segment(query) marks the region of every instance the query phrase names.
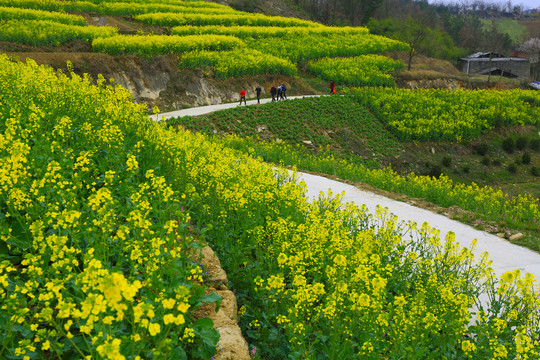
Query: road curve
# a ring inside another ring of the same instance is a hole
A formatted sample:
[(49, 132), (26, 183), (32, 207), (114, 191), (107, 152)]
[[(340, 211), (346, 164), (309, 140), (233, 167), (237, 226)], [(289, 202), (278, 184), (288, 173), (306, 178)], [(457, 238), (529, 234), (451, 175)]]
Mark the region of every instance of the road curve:
[[(540, 254), (526, 248), (518, 246), (496, 236), (448, 218), (442, 215), (395, 200), (359, 189), (354, 186), (320, 176), (303, 173), (299, 173), (307, 188), (307, 196), (311, 199), (317, 198), (321, 191), (326, 193), (330, 188), (335, 195), (345, 191), (344, 202), (353, 202), (358, 206), (365, 204), (372, 213), (377, 205), (387, 208), (392, 213), (398, 216), (400, 221), (413, 221), (420, 225), (424, 222), (428, 222), (430, 226), (440, 230), (442, 240), (448, 231), (455, 232), (456, 240), (462, 247), (469, 247), (473, 240), (477, 238), (476, 257), (484, 252), (488, 252), (494, 270), (498, 276), (509, 270), (520, 269), (522, 274), (527, 272), (533, 274), (538, 281), (540, 281)], [(239, 106), (237, 102), (231, 103), (191, 108), (150, 116), (158, 122), (172, 117), (194, 116)], [(320, 95), (289, 96), (290, 99), (319, 96)], [(249, 100), (246, 105), (257, 105), (257, 100)], [(271, 99), (261, 99), (261, 103), (268, 103)]]
[(323, 177), (299, 172), (307, 187), (307, 195), (309, 199), (317, 199), (321, 191), (326, 193), (330, 188), (333, 194), (345, 193), (342, 202), (354, 202), (359, 207), (364, 203), (368, 208), (370, 213), (374, 213), (377, 205), (388, 208), (390, 212), (398, 216), (400, 221), (415, 221), (419, 226), (424, 222), (428, 222), (432, 227), (440, 230), (441, 240), (450, 231), (455, 232), (457, 242), (463, 247), (470, 247), (473, 240), (477, 239), (477, 245), (474, 256), (478, 257), (484, 252), (489, 253), (489, 259), (493, 262), (492, 266), (496, 274), (500, 275), (509, 270), (520, 269), (522, 274), (527, 272), (533, 274), (540, 282), (540, 254), (526, 248), (513, 244), (506, 240), (464, 224), (428, 210), (416, 207), (406, 203), (356, 188), (357, 187)]

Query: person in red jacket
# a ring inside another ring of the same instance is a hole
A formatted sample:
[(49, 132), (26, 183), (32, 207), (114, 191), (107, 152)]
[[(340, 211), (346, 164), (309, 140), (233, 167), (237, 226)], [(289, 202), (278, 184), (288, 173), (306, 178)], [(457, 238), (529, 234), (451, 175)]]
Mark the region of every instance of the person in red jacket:
[(335, 86), (336, 88), (334, 81), (331, 81), (330, 86), (331, 93), (334, 94), (336, 93)]
[(272, 97), (272, 102), (276, 101), (276, 98), (277, 90), (275, 86), (272, 86), (270, 92), (270, 93)]
[(247, 106), (246, 100), (245, 96), (246, 98), (246, 93), (245, 89), (242, 89), (240, 92), (240, 102), (239, 106), (240, 105), (242, 104), (242, 100), (243, 100), (245, 105)]

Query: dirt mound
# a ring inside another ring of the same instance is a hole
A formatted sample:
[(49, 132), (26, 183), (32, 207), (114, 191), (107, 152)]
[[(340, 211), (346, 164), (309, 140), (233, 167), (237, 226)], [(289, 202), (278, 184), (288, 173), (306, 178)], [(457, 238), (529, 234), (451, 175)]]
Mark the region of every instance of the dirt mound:
[(32, 53), (65, 53), (67, 52), (71, 53), (80, 52), (92, 52), (92, 47), (90, 43), (82, 41), (74, 41), (58, 46), (34, 46), (28, 45), (9, 42), (0, 41), (0, 53), (7, 53), (19, 52)]

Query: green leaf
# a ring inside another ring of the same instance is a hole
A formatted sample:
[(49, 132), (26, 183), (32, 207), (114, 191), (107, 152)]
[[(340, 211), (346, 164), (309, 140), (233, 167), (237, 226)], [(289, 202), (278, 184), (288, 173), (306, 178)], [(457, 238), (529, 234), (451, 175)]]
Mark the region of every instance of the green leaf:
[(272, 328), (270, 331), (268, 338), (269, 341), (277, 341), (279, 338), (279, 330), (276, 328)]
[(19, 221), (14, 221), (12, 225), (12, 229), (11, 236), (6, 242), (7, 243), (18, 248), (22, 251), (26, 250), (32, 246), (32, 238), (30, 232), (30, 230), (26, 224), (18, 222)]
[(193, 327), (195, 334), (201, 338), (202, 342), (201, 346), (194, 353), (195, 357), (199, 357), (205, 359), (210, 358), (215, 355), (217, 345), (220, 338), (220, 334), (217, 330), (213, 328), (213, 321), (208, 318), (201, 318), (195, 323)]
[(24, 337), (28, 339), (32, 338), (34, 333), (29, 329), (23, 326), (18, 324), (14, 324), (12, 328), (13, 331), (18, 332)]
[(21, 260), (20, 256), (15, 256), (11, 254), (10, 253), (6, 242), (0, 242), (0, 261), (3, 260), (7, 260), (11, 262), (12, 263), (17, 263)]
[(187, 360), (187, 355), (185, 351), (182, 346), (178, 346), (172, 350), (170, 354), (170, 359), (179, 360)]
[(214, 311), (218, 312), (220, 307), (221, 302), (223, 298), (220, 296), (215, 292), (214, 292), (210, 294), (202, 297), (199, 301), (199, 303), (208, 303), (206, 304), (212, 303), (216, 303), (216, 310)]
[(209, 327), (213, 328), (213, 321), (209, 318), (202, 318), (198, 320), (197, 321), (194, 325), (194, 329), (205, 328)]

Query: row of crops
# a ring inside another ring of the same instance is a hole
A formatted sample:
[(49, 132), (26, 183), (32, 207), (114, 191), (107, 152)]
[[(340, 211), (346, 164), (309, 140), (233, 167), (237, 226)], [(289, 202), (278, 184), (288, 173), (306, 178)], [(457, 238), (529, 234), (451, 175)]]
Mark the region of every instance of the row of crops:
[[(211, 357), (218, 340), (207, 319), (195, 320), (192, 311), (204, 301), (217, 301), (216, 297), (204, 297), (200, 266), (186, 255), (193, 249), (196, 229), (219, 253), (241, 303), (241, 321), (244, 332), (263, 358), (317, 358), (319, 353), (331, 358), (363, 359), (436, 358), (535, 358), (540, 350), (540, 302), (531, 289), (537, 280), (516, 270), (505, 273), (501, 279), (495, 278), (486, 258), (473, 260), (472, 249), (460, 249), (452, 235), (443, 240), (428, 225), (402, 224), (382, 210), (374, 214), (340, 202), (330, 194), (309, 205), (296, 179), (195, 133), (174, 132), (148, 119), (145, 108), (128, 101), (131, 95), (123, 89), (103, 86), (103, 78), (93, 87), (90, 79), (63, 75), (29, 61), (27, 66), (0, 56), (0, 78), (4, 89), (0, 95), (0, 302), (0, 357), (12, 358), (179, 359)], [(487, 293), (492, 302), (488, 305), (478, 302), (479, 293)], [(472, 315), (468, 309), (476, 303), (480, 310)]]
[(29, 9), (44, 10), (58, 12), (91, 12), (106, 15), (133, 15), (145, 13), (168, 12), (215, 13), (231, 13), (236, 11), (226, 6), (204, 1), (141, 1), (112, 1), (108, 0), (98, 1), (80, 1), (76, 0), (72, 1), (52, 0), (48, 1), (40, 0), (0, 0), (0, 6)]
[(513, 125), (540, 125), (540, 95), (536, 91), (512, 90), (501, 91), (491, 90), (478, 90), (474, 91), (460, 90), (452, 91), (441, 89), (420, 89), (413, 91), (405, 89), (389, 89), (364, 88), (352, 91), (380, 120), (384, 122), (404, 140), (431, 140), (459, 141), (463, 139), (471, 139), (489, 130), (499, 127)]
[(230, 51), (198, 51), (187, 53), (183, 55), (179, 65), (180, 68), (189, 68), (194, 69), (209, 66), (214, 68), (215, 72), (215, 77), (222, 79), (234, 77), (240, 77), (259, 73), (272, 74), (279, 74), (291, 76), (296, 75), (296, 67), (290, 62), (286, 60), (254, 50), (241, 48)]
[[(369, 34), (365, 27), (330, 27), (304, 20), (240, 12), (226, 6), (200, 1), (139, 2), (85, 1), (0, 0), (0, 19), (5, 26), (0, 27), (0, 36), (3, 40), (36, 46), (51, 45), (56, 46), (71, 41), (87, 41), (92, 43), (94, 51), (112, 55), (133, 54), (145, 57), (169, 54), (190, 54), (180, 62), (180, 68), (192, 68), (198, 66), (210, 66), (215, 68), (215, 75), (221, 78), (272, 73), (287, 75), (296, 75), (296, 63), (324, 58), (353, 57), (396, 50), (405, 50), (408, 46), (397, 41)], [(325, 77), (334, 77), (345, 85), (377, 85), (394, 86), (390, 73), (400, 66), (388, 66), (388, 60), (380, 55), (364, 62), (353, 59), (336, 59), (333, 64), (323, 61), (308, 68), (313, 75), (320, 75), (326, 68)], [(84, 26), (84, 18), (78, 15), (70, 15), (65, 12), (89, 12), (114, 16), (130, 15), (133, 21), (160, 28), (166, 35), (118, 35), (116, 28)], [(207, 52), (227, 51), (223, 58)]]
[(111, 54), (137, 54), (143, 56), (152, 56), (158, 54), (166, 54), (190, 52), (196, 50), (219, 51), (226, 51), (245, 46), (243, 42), (239, 39), (231, 36), (218, 35), (184, 36), (170, 36), (150, 35), (144, 36), (136, 35), (130, 36), (119, 35), (110, 37), (97, 39), (93, 41), (93, 48), (98, 51)]
[(319, 77), (342, 85), (351, 86), (383, 86), (392, 87), (395, 85), (393, 76), (389, 73), (403, 68), (402, 61), (396, 61), (381, 55), (364, 55), (355, 57), (343, 58), (323, 58), (310, 63), (308, 68), (310, 73)]
[(0, 20), (6, 21), (7, 20), (40, 20), (51, 21), (64, 24), (84, 26), (86, 23), (85, 19), (81, 16), (77, 15), (72, 15), (63, 13), (29, 9), (6, 7), (0, 7)]
[(11, 20), (4, 21), (0, 27), (0, 38), (4, 41), (14, 42), (28, 45), (37, 46), (49, 45), (56, 46), (64, 44), (71, 41), (88, 41), (88, 42), (106, 37), (111, 37), (117, 35), (119, 29), (112, 27), (82, 26), (62, 24), (55, 21), (39, 20), (34, 21), (24, 20)]

